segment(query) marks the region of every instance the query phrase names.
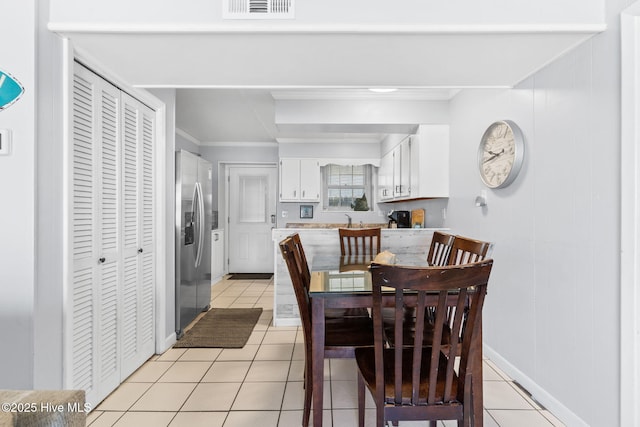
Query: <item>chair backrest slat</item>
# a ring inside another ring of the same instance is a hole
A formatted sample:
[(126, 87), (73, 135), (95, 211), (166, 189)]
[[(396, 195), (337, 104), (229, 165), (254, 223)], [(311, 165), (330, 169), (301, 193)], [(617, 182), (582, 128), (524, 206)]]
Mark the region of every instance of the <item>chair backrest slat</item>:
[(375, 255), (380, 252), (381, 228), (365, 228), (359, 229), (343, 228), (339, 228), (339, 235), (341, 251), (341, 255), (363, 255), (367, 254), (371, 255)]

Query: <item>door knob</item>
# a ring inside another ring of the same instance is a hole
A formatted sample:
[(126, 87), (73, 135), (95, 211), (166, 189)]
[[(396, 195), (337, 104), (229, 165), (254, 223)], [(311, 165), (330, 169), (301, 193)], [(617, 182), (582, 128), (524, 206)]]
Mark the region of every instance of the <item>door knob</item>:
[(98, 261), (101, 263), (104, 263), (106, 260), (106, 258), (104, 257), (100, 257)]
[(139, 248), (137, 252), (140, 253), (144, 252), (143, 251), (143, 248)]

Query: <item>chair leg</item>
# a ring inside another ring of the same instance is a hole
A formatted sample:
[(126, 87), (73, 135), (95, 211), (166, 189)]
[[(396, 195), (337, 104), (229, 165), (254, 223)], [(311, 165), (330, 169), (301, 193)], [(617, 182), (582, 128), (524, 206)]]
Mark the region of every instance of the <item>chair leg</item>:
[(359, 371), (358, 374), (357, 389), (358, 403), (358, 427), (364, 427), (365, 413), (365, 388), (364, 381)]
[(309, 425), (310, 416), (312, 393), (313, 389), (312, 380), (312, 366), (310, 360), (305, 360), (305, 365), (304, 380), (303, 384), (304, 388), (304, 403), (303, 412), (302, 427), (308, 427)]

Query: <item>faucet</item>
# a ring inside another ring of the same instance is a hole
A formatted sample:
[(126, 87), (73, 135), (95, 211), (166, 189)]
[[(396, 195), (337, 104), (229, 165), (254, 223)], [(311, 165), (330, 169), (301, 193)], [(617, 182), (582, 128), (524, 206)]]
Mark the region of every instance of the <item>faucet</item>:
[(351, 228), (352, 226), (352, 220), (351, 216), (350, 216), (347, 214), (344, 215), (347, 216), (348, 220), (347, 228)]

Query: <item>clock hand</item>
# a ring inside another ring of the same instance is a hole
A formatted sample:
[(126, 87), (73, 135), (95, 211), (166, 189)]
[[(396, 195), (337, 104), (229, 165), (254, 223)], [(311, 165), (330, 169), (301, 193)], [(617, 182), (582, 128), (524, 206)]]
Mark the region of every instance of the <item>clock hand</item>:
[(500, 152), (496, 153), (492, 152), (493, 151), (488, 151), (489, 154), (492, 154), (492, 156), (485, 160), (484, 161), (483, 163), (486, 163), (493, 160), (504, 153), (504, 147)]

